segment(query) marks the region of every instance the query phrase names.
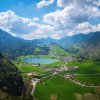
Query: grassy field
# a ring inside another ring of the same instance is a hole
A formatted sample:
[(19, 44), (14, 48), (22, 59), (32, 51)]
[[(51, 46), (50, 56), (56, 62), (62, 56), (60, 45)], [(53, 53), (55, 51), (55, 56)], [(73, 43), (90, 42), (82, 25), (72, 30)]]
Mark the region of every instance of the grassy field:
[[(89, 100), (91, 98), (91, 100), (95, 100), (93, 99), (94, 97), (94, 88), (84, 87), (78, 85), (72, 82), (71, 81), (64, 78), (63, 77), (56, 75), (57, 76), (53, 76), (49, 78), (45, 78), (41, 79), (41, 81), (37, 83), (35, 90), (34, 95), (36, 98), (36, 100)], [(89, 84), (100, 85), (100, 74), (97, 74), (95, 73), (100, 73), (100, 62), (85, 61), (79, 62), (77, 62), (73, 61), (75, 62), (70, 62), (66, 65), (70, 67), (73, 66), (78, 66), (79, 69), (78, 70), (73, 72), (68, 72), (71, 73), (79, 74), (80, 75), (76, 75), (74, 79), (82, 82), (83, 83)], [(41, 67), (34, 66), (30, 64), (21, 63), (21, 62), (14, 61), (14, 64), (21, 70), (19, 71), (26, 72), (36, 72), (40, 74), (40, 75), (44, 75), (43, 77), (50, 75), (52, 74), (44, 72), (43, 68), (46, 67), (51, 67), (60, 66), (64, 64), (64, 62), (60, 61), (50, 64), (42, 65), (39, 66)], [(87, 74), (96, 74), (96, 75), (89, 75)], [(24, 77), (28, 77), (25, 75), (27, 74), (23, 75)], [(47, 59), (49, 57), (48, 55)], [(85, 98), (87, 99), (82, 99)], [(60, 75), (60, 73), (58, 74)], [(66, 74), (65, 72), (64, 74)], [(89, 99), (88, 98), (89, 96)]]
[(58, 65), (58, 67), (63, 65), (65, 63), (61, 61), (58, 61), (50, 64), (41, 65), (41, 66), (46, 67), (57, 67)]
[(94, 88), (88, 88), (79, 86), (70, 81), (65, 79), (65, 78), (60, 77), (62, 76), (52, 76), (54, 77), (44, 79), (39, 82), (36, 86), (35, 92), (34, 95), (37, 99), (35, 100), (78, 100), (75, 98), (77, 98), (75, 94), (78, 94), (83, 95), (85, 93), (92, 93), (94, 92)]
[(13, 62), (17, 67), (20, 71), (25, 72), (37, 72), (41, 70), (41, 68), (39, 67), (34, 66), (30, 64), (25, 64), (27, 63), (21, 64), (20, 62), (14, 61)]
[(52, 44), (54, 45), (50, 45), (51, 50), (50, 51), (54, 54), (58, 56), (69, 56), (70, 54), (66, 51), (64, 51), (66, 50), (60, 47), (61, 46), (56, 45)]
[(83, 83), (88, 83), (86, 84), (90, 83), (88, 84), (93, 84), (97, 86), (100, 86), (100, 74), (96, 75), (79, 75), (75, 76), (75, 79), (81, 81)]
[(82, 61), (84, 62), (71, 62), (66, 65), (71, 66), (78, 66), (80, 68), (74, 73), (85, 74), (91, 74), (100, 73), (100, 62), (86, 61)]
[(46, 67), (53, 67), (60, 66), (64, 64), (62, 61), (55, 62), (50, 64), (46, 64), (38, 66), (35, 66), (30, 64), (22, 63), (17, 61), (13, 61), (13, 62), (21, 72), (27, 72), (25, 73), (33, 72), (37, 72), (39, 74), (46, 74), (48, 73), (44, 71), (43, 68)]
[(71, 66), (77, 66), (80, 68), (78, 70), (73, 73), (79, 74), (80, 75), (76, 75), (75, 78), (77, 80), (81, 81), (83, 83), (89, 84), (100, 85), (100, 73), (99, 75), (100, 71), (100, 62), (86, 61), (82, 61), (84, 62), (71, 62), (66, 65)]
[[(41, 81), (37, 83), (35, 90), (34, 95), (36, 98), (36, 100), (89, 100), (91, 98), (91, 100), (94, 100), (94, 88), (88, 87), (83, 87), (76, 84), (60, 76), (56, 75), (49, 78), (45, 78), (41, 79)], [(73, 61), (75, 62), (71, 62), (67, 63), (67, 66), (71, 67), (76, 66), (78, 66), (78, 70), (77, 70), (73, 72), (68, 72), (70, 73), (79, 74), (75, 76), (74, 79), (80, 81), (82, 83), (89, 84), (100, 85), (100, 74), (96, 74), (96, 73), (100, 73), (100, 62), (87, 61), (77, 62)], [(52, 67), (64, 65), (64, 62), (60, 61), (50, 64), (40, 65), (39, 67), (24, 63), (20, 62), (14, 61), (14, 64), (21, 70), (19, 71), (26, 72), (36, 72), (40, 74), (40, 75), (44, 75), (47, 76), (52, 74), (48, 73), (45, 74), (45, 71), (42, 69), (45, 67)], [(24, 75), (22, 75), (25, 77), (28, 77)], [(66, 73), (67, 72), (63, 73), (66, 74)], [(47, 58), (49, 57), (48, 55)], [(60, 72), (59, 75), (61, 74)], [(87, 99), (82, 99), (85, 98)], [(89, 99), (88, 98), (89, 96)]]

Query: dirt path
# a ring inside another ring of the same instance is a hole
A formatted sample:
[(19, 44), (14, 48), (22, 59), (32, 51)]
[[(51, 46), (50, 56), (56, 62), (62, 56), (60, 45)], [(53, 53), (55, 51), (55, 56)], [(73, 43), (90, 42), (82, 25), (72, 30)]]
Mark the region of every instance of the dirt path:
[(96, 87), (94, 85), (90, 86), (85, 84), (83, 84), (74, 80), (70, 79), (72, 82), (83, 87), (85, 86), (86, 87)]
[(32, 79), (32, 82), (33, 88), (31, 92), (31, 95), (33, 95), (36, 85), (39, 80), (40, 79)]

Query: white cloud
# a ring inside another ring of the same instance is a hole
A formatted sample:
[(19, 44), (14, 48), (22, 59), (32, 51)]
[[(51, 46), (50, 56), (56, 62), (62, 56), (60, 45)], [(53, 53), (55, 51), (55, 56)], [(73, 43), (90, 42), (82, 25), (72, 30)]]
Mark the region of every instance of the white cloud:
[[(57, 3), (59, 7), (62, 7), (62, 9), (58, 10), (55, 11), (44, 15), (43, 18), (44, 19), (40, 19), (37, 17), (31, 19), (27, 18), (24, 18), (17, 15), (12, 11), (2, 12), (0, 12), (0, 28), (12, 34), (13, 35), (18, 36), (22, 38), (28, 39), (43, 38), (50, 37), (58, 39), (65, 36), (70, 35), (76, 34), (79, 33), (85, 33), (97, 31), (100, 31), (100, 24), (94, 26), (90, 24), (89, 23), (88, 21), (98, 18), (100, 18), (100, 11), (97, 7), (99, 4), (100, 3), (99, 0), (95, 0), (95, 3), (94, 0), (58, 0)], [(39, 6), (40, 5), (39, 7), (47, 6), (47, 5), (52, 3), (55, 1), (53, 0), (48, 0), (50, 1), (44, 0), (43, 0), (40, 2)], [(38, 22), (41, 20), (41, 24)], [(46, 1), (46, 6), (44, 3), (45, 3)]]
[(100, 4), (100, 0), (57, 0), (57, 5), (60, 7), (65, 7), (70, 5), (71, 4), (77, 5), (83, 7), (81, 8), (86, 7), (87, 9), (87, 6), (99, 6)]
[[(48, 13), (50, 14), (45, 14), (43, 18), (44, 22), (46, 22), (48, 24), (53, 26), (55, 30), (58, 30), (55, 32), (61, 31), (61, 32), (66, 34), (64, 35), (68, 34), (66, 35), (72, 35), (77, 33), (78, 32), (80, 33), (81, 32), (85, 33), (90, 31), (92, 30), (88, 28), (90, 27), (86, 27), (89, 26), (85, 24), (88, 23), (89, 20), (92, 20), (97, 18), (100, 17), (100, 11), (97, 7), (97, 2), (99, 2), (99, 0), (95, 0), (95, 2), (91, 0), (58, 0), (58, 3), (60, 7), (60, 3), (64, 8), (61, 10), (57, 10), (54, 12)], [(81, 28), (80, 30), (81, 26), (80, 28), (77, 28), (77, 30), (75, 29), (77, 25), (79, 27), (80, 24), (82, 26), (83, 24), (86, 25), (83, 30), (84, 30), (83, 32)]]
[[(57, 10), (54, 12), (44, 15), (44, 21), (50, 24), (55, 24), (55, 23), (63, 25), (66, 25), (70, 23), (81, 23), (87, 21), (91, 18), (94, 18), (99, 16), (100, 18), (100, 10), (96, 7), (98, 6), (94, 6), (91, 4), (92, 5), (87, 5), (87, 4), (83, 6), (85, 7), (80, 6), (82, 5), (81, 1), (80, 4), (76, 2), (74, 1), (76, 0), (72, 0), (75, 2), (73, 3), (72, 4), (69, 0), (66, 0), (66, 2), (68, 1), (68, 4), (70, 5), (66, 5), (63, 10)], [(59, 1), (63, 1), (65, 0), (57, 0)], [(79, 1), (81, 0), (77, 0), (75, 1)], [(86, 1), (88, 0), (84, 0)], [(65, 2), (64, 4), (66, 4)]]
[(53, 1), (55, 0), (41, 0), (38, 4), (37, 2), (37, 7), (40, 8), (45, 7), (43, 6), (47, 6), (55, 2)]
[(81, 33), (88, 34), (86, 33), (93, 32), (100, 31), (100, 24), (96, 25), (95, 26), (88, 23), (89, 22), (85, 22), (80, 24), (79, 24), (74, 28), (75, 29), (71, 31), (67, 34), (71, 35)]
[(38, 29), (38, 24), (33, 21), (33, 19), (30, 19), (17, 16), (13, 11), (8, 11), (6, 12), (0, 12), (0, 28), (4, 30), (13, 34), (14, 35), (19, 36), (25, 34), (33, 33), (34, 31)]
[(83, 22), (83, 23), (77, 25), (74, 29), (74, 33), (88, 33), (92, 31), (93, 31), (93, 26), (91, 25), (87, 22)]
[(34, 19), (33, 17), (33, 21), (39, 21), (39, 17), (35, 17)]
[(99, 24), (95, 26), (94, 25), (93, 30), (94, 32), (99, 31), (100, 31), (100, 24)]
[[(41, 38), (51, 37), (54, 33), (54, 29), (53, 26), (49, 25), (46, 25), (40, 24), (36, 22), (39, 18), (33, 18), (31, 19), (20, 17), (17, 15), (12, 11), (8, 11), (6, 12), (0, 12), (0, 29), (4, 29), (3, 30), (8, 32), (13, 35), (19, 37), (26, 39), (30, 39)], [(53, 38), (57, 38), (59, 37), (55, 37)]]
[[(60, 25), (60, 24), (65, 26), (66, 25), (70, 24), (71, 23), (78, 23), (83, 22), (89, 19), (89, 10), (91, 9), (86, 9), (88, 10), (84, 12), (84, 10), (83, 9), (79, 9), (76, 5), (72, 5), (72, 3), (70, 6), (66, 6), (63, 10), (58, 10), (54, 12), (47, 14), (44, 16), (44, 21), (50, 24), (56, 24)], [(77, 12), (76, 10), (77, 8)]]

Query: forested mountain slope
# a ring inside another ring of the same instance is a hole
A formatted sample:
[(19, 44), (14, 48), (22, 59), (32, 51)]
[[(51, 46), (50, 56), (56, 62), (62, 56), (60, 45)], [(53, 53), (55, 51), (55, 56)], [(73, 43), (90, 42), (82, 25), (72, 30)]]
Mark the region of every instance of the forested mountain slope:
[(12, 95), (15, 96), (21, 96), (23, 92), (24, 86), (23, 79), (20, 73), (17, 68), (13, 65), (13, 63), (6, 58), (1, 54), (0, 55), (0, 90), (7, 92), (7, 93)]

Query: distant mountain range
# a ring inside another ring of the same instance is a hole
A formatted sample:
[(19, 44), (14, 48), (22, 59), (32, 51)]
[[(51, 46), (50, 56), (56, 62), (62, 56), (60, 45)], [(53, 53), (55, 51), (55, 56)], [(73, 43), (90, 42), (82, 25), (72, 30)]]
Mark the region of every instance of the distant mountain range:
[(65, 47), (65, 48), (71, 45), (80, 44), (91, 44), (91, 45), (100, 43), (100, 32), (91, 32), (87, 34), (82, 34), (82, 33), (75, 35), (71, 36), (67, 36), (60, 39), (54, 39), (49, 37), (47, 38), (37, 39), (33, 40), (34, 43), (41, 44), (48, 44), (55, 43), (60, 45), (61, 46)]
[(26, 40), (16, 37), (14, 37), (8, 33), (4, 31), (0, 30), (0, 50), (2, 53), (6, 53), (6, 55), (13, 57), (19, 56), (22, 55), (29, 55), (34, 53), (34, 49), (37, 47), (41, 49), (42, 49), (43, 53), (45, 50), (45, 48), (48, 52), (48, 49), (37, 45), (38, 44), (34, 41), (30, 41)]
[(49, 51), (48, 45), (52, 43), (54, 43), (61, 46), (66, 49), (67, 48), (71, 46), (73, 46), (77, 45), (86, 47), (91, 45), (94, 49), (94, 46), (96, 46), (100, 45), (100, 32), (93, 32), (86, 34), (79, 34), (71, 36), (64, 37), (60, 39), (56, 40), (56, 39), (49, 38), (45, 38), (32, 40), (26, 40), (16, 37), (11, 36), (10, 34), (4, 31), (0, 30), (0, 51), (5, 53), (14, 57), (22, 55), (25, 55), (34, 54), (34, 50), (37, 48), (40, 48), (42, 52), (41, 53), (41, 54), (45, 52), (48, 53)]

